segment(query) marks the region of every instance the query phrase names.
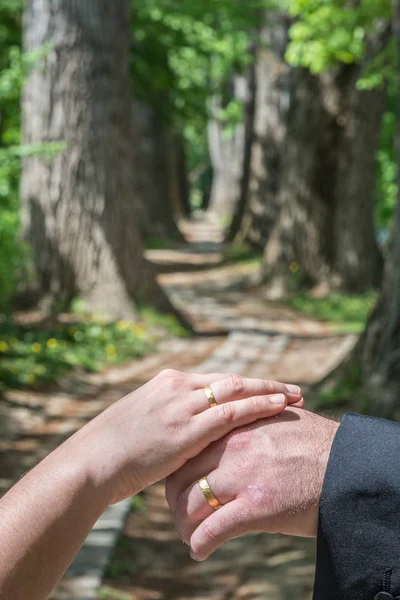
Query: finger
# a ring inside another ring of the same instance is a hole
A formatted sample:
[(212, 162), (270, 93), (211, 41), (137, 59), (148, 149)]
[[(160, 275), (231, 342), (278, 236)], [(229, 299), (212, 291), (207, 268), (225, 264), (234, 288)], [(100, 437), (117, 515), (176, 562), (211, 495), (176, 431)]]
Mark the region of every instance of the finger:
[(252, 510), (245, 498), (239, 498), (227, 504), (204, 520), (194, 532), (190, 538), (191, 556), (194, 560), (202, 561), (226, 542), (240, 536), (247, 532), (257, 530), (256, 525), (252, 516)]
[(300, 408), (298, 409), (303, 409), (305, 405), (305, 403), (304, 398), (301, 398), (301, 400), (295, 403), (291, 404), (291, 407)]
[(216, 470), (211, 472), (205, 470), (202, 475), (196, 476), (196, 481), (191, 485), (178, 497), (175, 510), (174, 519), (176, 529), (182, 540), (188, 544), (193, 533), (204, 519), (205, 520), (216, 511), (208, 502), (201, 490), (198, 481), (207, 472), (207, 481), (213, 493), (221, 505), (226, 505), (234, 500), (236, 496), (235, 482), (230, 481), (226, 476), (222, 481)]
[(244, 399), (253, 396), (265, 396), (275, 394), (283, 394), (287, 397), (289, 405), (301, 401), (302, 395), (301, 389), (297, 385), (286, 384), (275, 381), (258, 379), (246, 378), (239, 375), (231, 374), (213, 381), (210, 375), (207, 379), (200, 379), (203, 389), (199, 389), (196, 393), (192, 395), (194, 404), (194, 414), (198, 414), (210, 407), (209, 403), (203, 387), (209, 386), (217, 404), (221, 404), (232, 401)]
[[(192, 458), (201, 452), (206, 446), (228, 434), (232, 430), (242, 426), (247, 425), (263, 418), (267, 418), (281, 413), (287, 405), (287, 398), (282, 394), (267, 396), (257, 396), (219, 405), (211, 409), (194, 416), (191, 421), (190, 427), (191, 445), (194, 453), (187, 458)], [(198, 443), (193, 444), (193, 441)]]
[(191, 374), (192, 379), (195, 389), (201, 389), (205, 387), (210, 385), (210, 382), (226, 379), (230, 375), (227, 373), (208, 373), (206, 374)]
[(174, 473), (169, 476), (166, 481), (166, 497), (171, 513), (174, 520), (177, 509), (178, 497), (182, 510), (179, 514), (184, 513), (184, 499), (180, 500), (182, 495), (187, 489), (192, 487), (193, 482), (197, 482), (202, 477), (206, 474), (212, 472), (217, 468), (226, 449), (224, 445), (219, 443), (213, 443), (205, 448), (201, 454), (190, 460), (183, 466)]

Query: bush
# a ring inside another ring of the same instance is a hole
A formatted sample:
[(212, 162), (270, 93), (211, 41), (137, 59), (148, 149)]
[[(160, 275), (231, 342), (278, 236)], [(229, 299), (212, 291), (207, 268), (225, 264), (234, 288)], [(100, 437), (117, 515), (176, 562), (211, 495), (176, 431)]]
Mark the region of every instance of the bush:
[(45, 324), (30, 326), (19, 325), (11, 319), (6, 319), (2, 323), (0, 337), (0, 387), (14, 388), (57, 380), (69, 370), (79, 368), (88, 371), (98, 371), (107, 366), (143, 356), (153, 350), (155, 339), (142, 326), (129, 322), (104, 322), (88, 320), (68, 324), (60, 322), (53, 323), (49, 326)]

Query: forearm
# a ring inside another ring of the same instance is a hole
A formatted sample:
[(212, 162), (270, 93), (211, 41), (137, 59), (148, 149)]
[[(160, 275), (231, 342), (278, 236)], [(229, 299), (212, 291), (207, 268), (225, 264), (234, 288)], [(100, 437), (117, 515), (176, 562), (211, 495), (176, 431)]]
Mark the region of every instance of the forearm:
[(75, 455), (68, 443), (54, 452), (29, 473), (0, 500), (0, 597), (5, 600), (41, 600), (47, 598), (70, 564), (96, 521), (107, 506), (109, 500), (104, 490), (99, 488), (93, 480), (79, 454)]

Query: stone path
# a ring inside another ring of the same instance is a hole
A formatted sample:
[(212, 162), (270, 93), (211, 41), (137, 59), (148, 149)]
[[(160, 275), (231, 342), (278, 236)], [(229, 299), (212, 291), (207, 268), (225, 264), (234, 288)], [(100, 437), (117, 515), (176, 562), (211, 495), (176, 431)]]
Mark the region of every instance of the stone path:
[[(191, 321), (201, 336), (188, 340), (169, 340), (162, 343), (157, 354), (123, 367), (111, 369), (101, 375), (68, 376), (57, 389), (41, 393), (28, 391), (7, 393), (0, 405), (0, 493), (4, 492), (27, 470), (86, 422), (119, 398), (138, 387), (166, 366), (187, 371), (239, 372), (252, 377), (267, 377), (301, 384), (306, 389), (326, 375), (355, 344), (355, 336), (339, 336), (334, 327), (298, 315), (285, 307), (268, 303), (258, 282), (258, 264), (223, 265), (217, 227), (213, 229), (213, 239), (207, 239), (207, 228), (201, 222), (195, 227), (187, 227), (186, 234), (194, 244), (179, 251), (152, 251), (149, 257), (159, 268), (159, 280), (175, 302)], [(310, 599), (313, 575), (313, 542), (259, 535), (242, 538), (228, 545), (206, 563), (197, 564), (190, 560), (186, 547), (181, 544), (173, 530), (163, 495), (162, 485), (157, 485), (146, 492), (145, 511), (130, 514), (113, 560), (129, 566), (129, 574), (115, 581), (106, 581), (110, 589), (101, 599), (178, 600), (207, 598), (241, 600), (261, 599), (288, 600), (294, 596), (300, 600)], [(52, 596), (53, 600), (89, 600), (94, 599), (115, 540), (130, 507), (130, 502), (111, 508), (101, 519), (66, 576)]]

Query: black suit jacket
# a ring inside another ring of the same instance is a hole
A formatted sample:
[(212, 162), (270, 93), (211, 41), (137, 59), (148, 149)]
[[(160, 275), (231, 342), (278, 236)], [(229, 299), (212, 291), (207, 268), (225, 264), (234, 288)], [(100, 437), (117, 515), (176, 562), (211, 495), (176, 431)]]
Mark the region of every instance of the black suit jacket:
[(394, 598), (400, 600), (400, 424), (380, 419), (350, 414), (344, 417), (334, 440), (326, 474), (321, 498), (318, 541), (317, 566), (314, 594), (314, 600), (386, 600)]

